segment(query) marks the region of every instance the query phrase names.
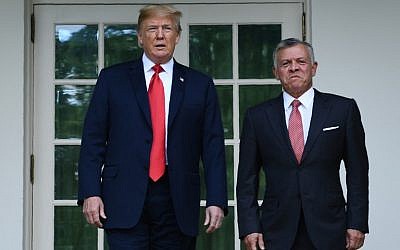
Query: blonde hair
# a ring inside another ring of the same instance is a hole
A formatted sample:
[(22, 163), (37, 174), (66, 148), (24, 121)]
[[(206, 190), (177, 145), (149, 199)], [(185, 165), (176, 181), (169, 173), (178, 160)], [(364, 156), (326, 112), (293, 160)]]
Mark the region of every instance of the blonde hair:
[(142, 27), (141, 26), (144, 20), (145, 20), (152, 17), (169, 17), (174, 21), (176, 28), (179, 34), (181, 31), (180, 19), (182, 16), (182, 12), (176, 9), (172, 6), (171, 5), (159, 4), (155, 4), (153, 5), (148, 5), (142, 8), (139, 13), (140, 13), (138, 19), (138, 30), (140, 31)]

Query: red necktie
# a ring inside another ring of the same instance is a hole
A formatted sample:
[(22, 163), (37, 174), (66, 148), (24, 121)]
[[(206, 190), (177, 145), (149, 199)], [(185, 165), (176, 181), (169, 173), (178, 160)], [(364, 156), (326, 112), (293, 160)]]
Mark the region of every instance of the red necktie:
[(155, 64), (157, 65), (153, 66), (154, 73), (151, 79), (148, 91), (149, 100), (152, 125), (153, 139), (150, 156), (150, 162), (149, 175), (151, 179), (155, 182), (160, 178), (161, 178), (165, 171), (165, 113), (164, 90), (162, 81), (158, 74), (164, 70), (159, 64)]
[(292, 110), (289, 119), (289, 123), (288, 128), (289, 136), (292, 146), (294, 152), (297, 160), (299, 164), (300, 164), (302, 156), (304, 149), (304, 142), (303, 127), (302, 122), (301, 115), (298, 109), (298, 108), (301, 104), (302, 103), (298, 100), (294, 100), (292, 103)]

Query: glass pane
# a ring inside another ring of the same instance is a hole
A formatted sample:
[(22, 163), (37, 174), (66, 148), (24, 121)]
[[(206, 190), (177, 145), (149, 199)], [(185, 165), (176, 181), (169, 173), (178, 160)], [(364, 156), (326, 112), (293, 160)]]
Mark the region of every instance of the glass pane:
[(279, 95), (282, 91), (281, 85), (275, 84), (277, 85), (244, 85), (239, 87), (239, 111), (240, 126), (241, 128), (245, 112), (248, 108), (255, 105), (267, 100), (275, 97)]
[(190, 66), (211, 76), (215, 79), (232, 79), (232, 25), (190, 25), (189, 30), (189, 62)]
[(98, 45), (98, 29), (97, 25), (56, 25), (55, 40), (55, 79), (84, 79), (95, 78), (97, 77)]
[(220, 106), (224, 132), (224, 137), (227, 139), (232, 139), (233, 137), (233, 87), (231, 86), (224, 86), (218, 85), (220, 86), (216, 86), (217, 93), (219, 98), (219, 102)]
[(97, 249), (97, 229), (87, 223), (82, 214), (82, 207), (55, 207), (54, 232), (54, 250), (90, 250)]
[(234, 149), (233, 145), (226, 145), (225, 148), (226, 159), (227, 177), (227, 183), (228, 199), (233, 201), (234, 197), (234, 153)]
[(263, 200), (264, 196), (264, 193), (266, 189), (266, 187), (265, 174), (263, 169), (261, 169), (259, 175), (259, 187), (258, 198), (259, 200)]
[(78, 162), (80, 146), (55, 146), (55, 182), (54, 180), (55, 198), (56, 200), (65, 199), (70, 200), (77, 199), (78, 183)]
[(200, 210), (199, 234), (196, 244), (196, 249), (203, 250), (215, 250), (230, 249), (234, 249), (234, 236), (235, 238), (234, 229), (234, 211), (233, 207), (229, 207), (229, 212), (228, 216), (224, 218), (223, 223), (221, 228), (211, 234), (207, 234), (205, 231), (206, 228), (203, 226), (205, 215), (205, 209), (203, 206)]
[(104, 35), (104, 47), (105, 65), (106, 67), (114, 64), (139, 58), (142, 53), (142, 49), (138, 46), (137, 33), (137, 25), (129, 24), (124, 24), (122, 25), (109, 25), (105, 26)]
[(55, 87), (55, 138), (62, 139), (81, 138), (82, 128), (84, 119), (91, 97), (94, 86), (86, 85), (59, 85)]
[(105, 232), (104, 233), (104, 240), (103, 244), (104, 250), (109, 250), (109, 247), (107, 241), (107, 236)]
[(274, 49), (281, 39), (281, 24), (276, 24), (272, 25), (239, 25), (238, 33), (239, 39), (239, 79), (255, 79), (274, 78), (272, 71), (273, 62), (272, 57), (273, 51)]
[[(234, 176), (233, 151), (233, 146), (231, 145), (226, 145), (225, 148), (226, 163), (227, 173), (227, 183), (228, 195), (228, 199), (233, 200), (234, 198), (234, 191), (233, 193), (234, 187)], [(202, 200), (206, 200), (206, 188), (204, 180), (204, 169), (201, 161), (200, 164), (199, 170), (200, 176), (200, 187), (201, 192), (200, 196)]]

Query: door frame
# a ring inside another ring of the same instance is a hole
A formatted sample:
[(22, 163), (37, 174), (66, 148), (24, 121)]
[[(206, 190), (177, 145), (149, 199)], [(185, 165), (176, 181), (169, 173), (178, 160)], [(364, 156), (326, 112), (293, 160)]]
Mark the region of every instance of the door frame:
[[(46, 5), (117, 5), (121, 4), (126, 5), (140, 5), (153, 3), (171, 3), (171, 1), (162, 0), (160, 1), (153, 1), (111, 0), (68, 0), (27, 0), (25, 4), (27, 12), (25, 23), (27, 36), (25, 42), (26, 46), (25, 53), (25, 72), (26, 76), (24, 112), (25, 126), (24, 130), (25, 134), (24, 148), (25, 152), (24, 157), (25, 168), (24, 179), (25, 184), (24, 207), (24, 249), (33, 249), (33, 204), (33, 188), (36, 170), (34, 169), (35, 157), (35, 134), (34, 127), (35, 127), (34, 94), (35, 84), (34, 79), (35, 75), (34, 68), (34, 48), (39, 45), (36, 44), (34, 31), (41, 23), (35, 23), (34, 12), (35, 6)], [(310, 42), (311, 34), (311, 19), (309, 14), (311, 7), (311, 0), (281, 0), (255, 0), (251, 3), (299, 3), (303, 4), (303, 16), (306, 40)], [(195, 0), (191, 1), (183, 1), (177, 0), (172, 3), (176, 5), (185, 4), (229, 4), (233, 3), (242, 4), (247, 2), (240, 0), (231, 0), (228, 2), (222, 0), (208, 1)], [(237, 225), (235, 225), (235, 234), (236, 230)]]

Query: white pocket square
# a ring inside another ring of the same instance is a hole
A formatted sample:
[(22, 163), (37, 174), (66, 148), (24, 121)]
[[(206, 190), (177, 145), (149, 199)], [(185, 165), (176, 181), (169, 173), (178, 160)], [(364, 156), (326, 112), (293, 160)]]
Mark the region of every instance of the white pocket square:
[(331, 126), (333, 127), (329, 127), (323, 128), (323, 131), (328, 131), (332, 130), (337, 129), (340, 127), (338, 126)]

